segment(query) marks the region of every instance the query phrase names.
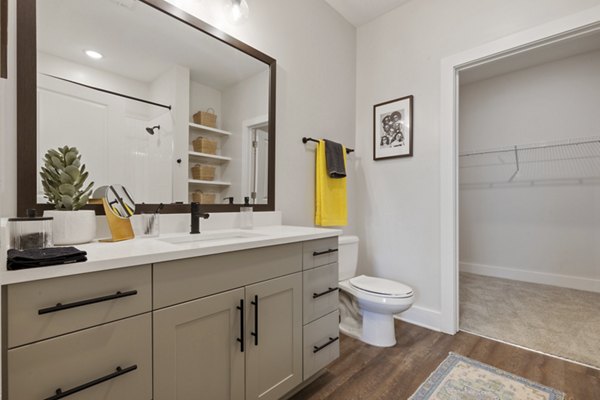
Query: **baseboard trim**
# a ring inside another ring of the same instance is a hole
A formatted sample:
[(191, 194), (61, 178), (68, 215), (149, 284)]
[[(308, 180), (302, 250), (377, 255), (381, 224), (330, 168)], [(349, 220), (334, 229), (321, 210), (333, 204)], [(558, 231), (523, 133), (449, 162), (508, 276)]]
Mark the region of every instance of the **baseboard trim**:
[(556, 274), (530, 271), (511, 268), (501, 267), (472, 263), (460, 262), (460, 271), (481, 275), (520, 281), (534, 283), (556, 286), (600, 293), (600, 279), (578, 277), (574, 276)]
[(441, 330), (441, 312), (418, 306), (413, 306), (405, 312), (395, 315), (394, 318), (416, 325), (432, 330), (440, 332)]

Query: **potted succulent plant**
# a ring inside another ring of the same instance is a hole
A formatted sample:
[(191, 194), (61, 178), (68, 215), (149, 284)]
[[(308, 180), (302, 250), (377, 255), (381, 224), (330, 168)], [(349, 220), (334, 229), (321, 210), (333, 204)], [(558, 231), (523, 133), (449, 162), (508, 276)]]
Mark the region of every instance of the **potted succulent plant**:
[(53, 227), (53, 240), (55, 245), (65, 245), (87, 243), (94, 239), (96, 232), (96, 219), (94, 210), (80, 210), (83, 206), (87, 204), (94, 182), (84, 186), (89, 174), (86, 170), (85, 164), (81, 163), (81, 156), (77, 148), (65, 146), (57, 149), (51, 149), (45, 154), (40, 174), (45, 197), (50, 203), (55, 205), (55, 210), (46, 210), (43, 214), (54, 218)]

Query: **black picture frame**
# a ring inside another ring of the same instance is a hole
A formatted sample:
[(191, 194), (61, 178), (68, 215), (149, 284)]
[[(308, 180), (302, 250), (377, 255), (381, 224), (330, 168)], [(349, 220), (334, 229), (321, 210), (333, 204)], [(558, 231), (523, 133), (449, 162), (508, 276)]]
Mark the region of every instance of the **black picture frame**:
[(396, 158), (413, 157), (413, 120), (414, 96), (410, 95), (377, 104), (373, 106), (373, 161)]

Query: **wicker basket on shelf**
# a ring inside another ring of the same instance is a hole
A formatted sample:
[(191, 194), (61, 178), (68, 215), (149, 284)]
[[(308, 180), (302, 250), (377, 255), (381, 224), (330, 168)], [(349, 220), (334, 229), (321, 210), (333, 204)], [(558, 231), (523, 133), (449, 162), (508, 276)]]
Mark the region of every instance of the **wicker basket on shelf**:
[(206, 111), (199, 111), (193, 115), (193, 119), (194, 123), (206, 126), (213, 128), (216, 128), (216, 124), (217, 116), (214, 109), (210, 108)]
[(214, 193), (206, 193), (199, 191), (195, 191), (197, 192), (192, 192), (192, 201), (195, 202), (202, 204), (215, 204), (216, 198), (216, 194)]
[(191, 170), (193, 179), (197, 180), (212, 181), (215, 179), (215, 166), (208, 165), (202, 164), (196, 164)]
[(217, 149), (217, 141), (208, 139), (203, 137), (197, 137), (192, 143), (194, 151), (197, 152), (208, 154), (216, 155)]

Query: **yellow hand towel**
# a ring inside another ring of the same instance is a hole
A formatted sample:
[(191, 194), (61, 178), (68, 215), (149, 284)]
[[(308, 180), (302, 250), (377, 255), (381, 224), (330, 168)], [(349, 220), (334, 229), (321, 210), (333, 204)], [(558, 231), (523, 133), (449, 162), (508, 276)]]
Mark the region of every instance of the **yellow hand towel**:
[[(316, 158), (316, 180), (315, 201), (315, 224), (322, 226), (343, 226), (347, 225), (347, 201), (346, 178), (330, 178), (327, 172), (326, 158), (325, 153), (325, 142), (321, 139), (317, 145)], [(343, 151), (344, 157), (344, 165), (346, 165), (346, 152), (344, 147)]]

